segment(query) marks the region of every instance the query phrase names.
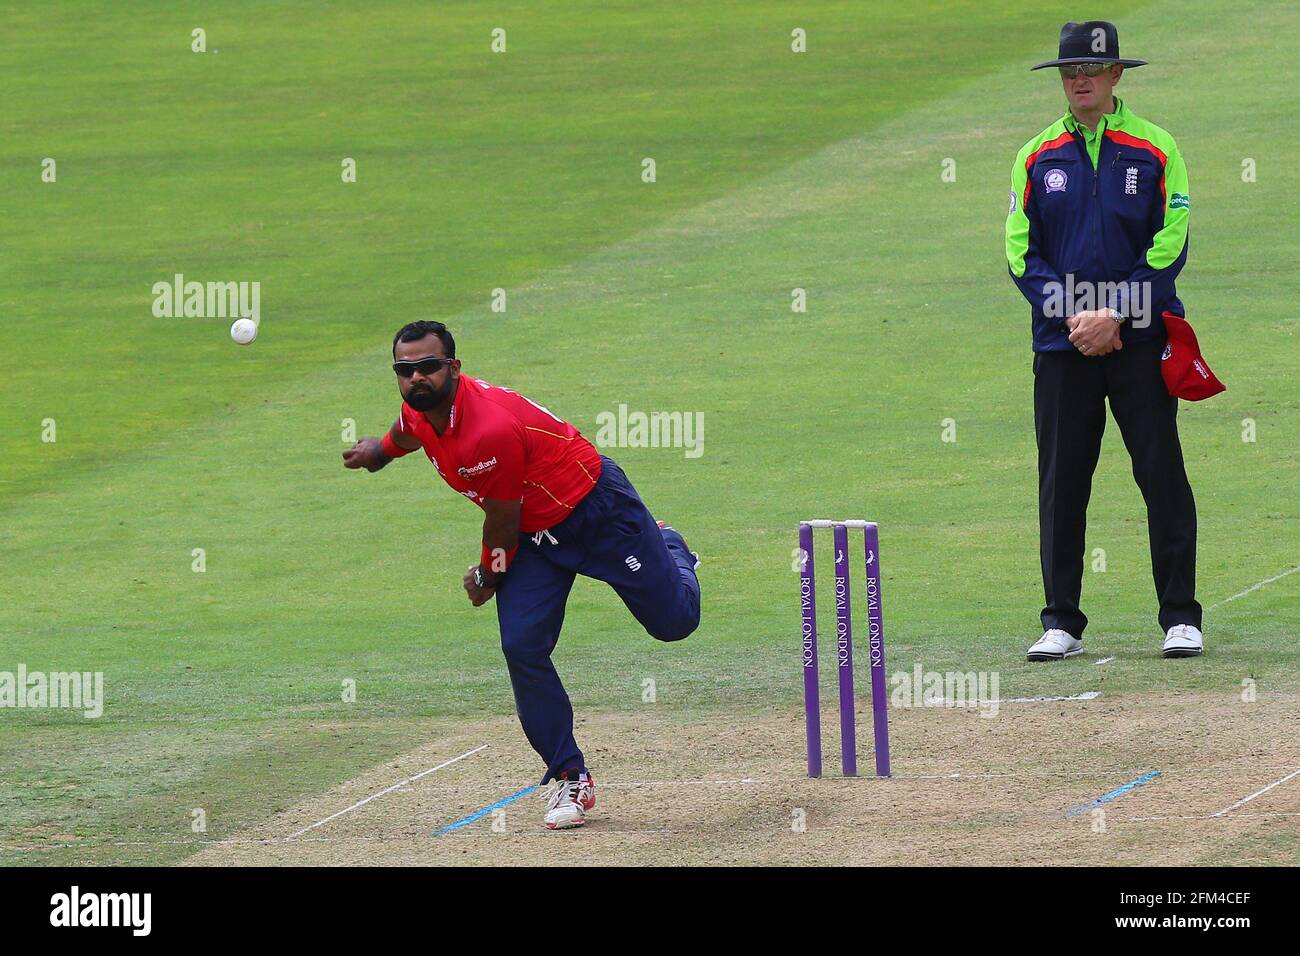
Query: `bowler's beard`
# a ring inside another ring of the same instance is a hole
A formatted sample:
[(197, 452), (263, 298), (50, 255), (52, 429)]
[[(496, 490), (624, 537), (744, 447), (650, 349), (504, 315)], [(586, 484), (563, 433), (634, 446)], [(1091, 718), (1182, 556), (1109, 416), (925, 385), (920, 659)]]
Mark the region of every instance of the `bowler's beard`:
[(426, 412), (435, 408), (446, 398), (454, 384), (449, 375), (448, 380), (441, 388), (437, 389), (424, 384), (412, 386), (404, 395), (404, 399), (409, 406), (417, 411)]

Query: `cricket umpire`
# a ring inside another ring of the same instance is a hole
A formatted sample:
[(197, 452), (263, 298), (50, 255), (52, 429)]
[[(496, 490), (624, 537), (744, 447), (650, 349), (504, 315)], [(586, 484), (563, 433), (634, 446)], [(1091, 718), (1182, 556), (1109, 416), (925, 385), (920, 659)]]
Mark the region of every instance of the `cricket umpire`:
[(1116, 27), (1105, 20), (1065, 24), (1060, 34), (1058, 58), (1032, 68), (1058, 68), (1069, 107), (1065, 114), (1022, 147), (1013, 167), (1005, 240), (1010, 275), (1032, 307), (1035, 423), (1038, 449), (1040, 549), (1046, 603), (1040, 615), (1044, 634), (1028, 651), (1029, 661), (1059, 660), (1082, 653), (1086, 617), (1080, 608), (1087, 508), (1105, 426), (1107, 400), (1130, 457), (1133, 474), (1145, 500), (1164, 657), (1191, 657), (1203, 653), (1202, 610), (1195, 597), (1196, 510), (1183, 459), (1176, 423), (1177, 402), (1161, 365), (1170, 328), (1186, 326), (1174, 282), (1187, 260), (1189, 203), (1188, 172), (1171, 134), (1137, 116), (1113, 93), (1126, 68), (1144, 65), (1145, 61), (1121, 58)]

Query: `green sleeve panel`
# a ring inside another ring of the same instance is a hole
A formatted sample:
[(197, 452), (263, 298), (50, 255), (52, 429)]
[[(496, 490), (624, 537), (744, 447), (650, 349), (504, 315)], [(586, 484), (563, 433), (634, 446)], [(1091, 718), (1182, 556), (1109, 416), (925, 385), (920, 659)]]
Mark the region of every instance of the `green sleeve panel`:
[(1154, 269), (1164, 269), (1179, 257), (1187, 243), (1190, 206), (1190, 196), (1187, 169), (1175, 143), (1170, 138), (1164, 174), (1165, 206), (1163, 225), (1156, 234), (1146, 256), (1148, 264)]
[(1011, 174), (1011, 185), (1010, 206), (1005, 226), (1006, 255), (1012, 274), (1018, 278), (1023, 276), (1025, 271), (1025, 258), (1029, 245), (1029, 220), (1023, 207), (1027, 180), (1027, 172), (1025, 166), (1026, 148), (1016, 157)]
[(1063, 136), (1068, 137), (1059, 120), (1025, 145), (1019, 152), (1012, 170), (1010, 202), (1005, 228), (1006, 257), (1011, 278), (1036, 313), (1041, 313), (1052, 289), (1061, 286), (1061, 278), (1042, 254), (1040, 235), (1036, 235), (1030, 204), (1037, 204), (1030, 176), (1037, 157), (1045, 149), (1059, 145)]
[(1011, 187), (1010, 204), (1005, 226), (1006, 255), (1011, 273), (1017, 279), (1024, 277), (1026, 269), (1026, 256), (1030, 254), (1030, 223), (1025, 205), (1027, 201), (1028, 167), (1034, 157), (1043, 145), (1059, 137), (1065, 130), (1064, 122), (1060, 119), (1024, 145), (1018, 153), (1011, 172)]
[(1161, 127), (1128, 113), (1123, 129), (1127, 133), (1147, 141), (1164, 154), (1162, 187), (1165, 203), (1163, 222), (1154, 237), (1145, 257), (1147, 266), (1154, 270), (1169, 268), (1182, 255), (1187, 244), (1190, 202), (1189, 182), (1185, 164), (1174, 138)]

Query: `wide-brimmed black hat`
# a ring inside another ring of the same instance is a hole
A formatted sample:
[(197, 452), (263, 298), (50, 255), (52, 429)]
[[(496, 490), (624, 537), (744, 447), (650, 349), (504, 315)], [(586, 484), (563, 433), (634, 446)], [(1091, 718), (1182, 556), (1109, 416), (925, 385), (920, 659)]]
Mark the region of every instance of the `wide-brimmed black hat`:
[(1148, 61), (1132, 59), (1124, 59), (1119, 56), (1119, 43), (1117, 30), (1114, 24), (1107, 21), (1087, 21), (1082, 23), (1068, 22), (1063, 26), (1060, 34), (1057, 59), (1039, 64), (1030, 69), (1036, 70), (1048, 67), (1086, 63), (1115, 63), (1127, 66), (1144, 66)]

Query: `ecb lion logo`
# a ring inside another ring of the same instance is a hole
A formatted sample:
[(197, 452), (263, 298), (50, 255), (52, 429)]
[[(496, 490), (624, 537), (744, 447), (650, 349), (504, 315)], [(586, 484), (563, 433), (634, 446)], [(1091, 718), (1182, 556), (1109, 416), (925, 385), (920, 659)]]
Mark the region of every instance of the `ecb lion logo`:
[(1065, 191), (1068, 180), (1066, 173), (1062, 170), (1058, 168), (1051, 168), (1044, 174), (1043, 181), (1047, 192), (1052, 192)]

